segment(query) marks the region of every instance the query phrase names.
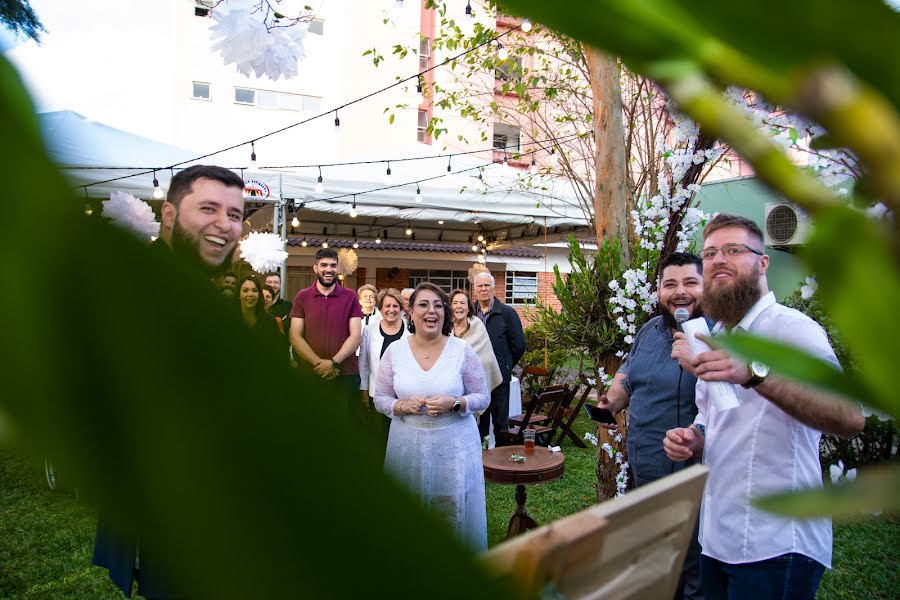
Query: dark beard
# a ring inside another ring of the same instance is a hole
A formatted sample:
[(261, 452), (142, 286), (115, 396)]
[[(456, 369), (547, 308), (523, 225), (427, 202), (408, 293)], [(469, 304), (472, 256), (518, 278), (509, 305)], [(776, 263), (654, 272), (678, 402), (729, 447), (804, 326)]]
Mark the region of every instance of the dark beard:
[(748, 276), (737, 276), (736, 280), (731, 287), (720, 286), (710, 282), (706, 283), (701, 303), (704, 313), (715, 321), (722, 321), (727, 328), (735, 327), (760, 298), (762, 293), (759, 283), (759, 269), (758, 264)]
[(322, 276), (317, 275), (317, 280), (318, 282), (323, 288), (328, 289), (335, 286), (337, 282), (337, 278), (335, 277), (330, 284), (325, 281), (322, 277)]
[(211, 265), (201, 258), (199, 250), (200, 240), (190, 236), (180, 225), (177, 214), (171, 236), (170, 244), (172, 251), (182, 262), (199, 271), (209, 278), (217, 278), (229, 270), (236, 246), (220, 265)]
[[(669, 310), (664, 307), (660, 307), (659, 310), (663, 318), (665, 324), (672, 330), (678, 330), (678, 324), (673, 314)], [(703, 311), (699, 305), (698, 305), (690, 315), (689, 320), (703, 316)]]

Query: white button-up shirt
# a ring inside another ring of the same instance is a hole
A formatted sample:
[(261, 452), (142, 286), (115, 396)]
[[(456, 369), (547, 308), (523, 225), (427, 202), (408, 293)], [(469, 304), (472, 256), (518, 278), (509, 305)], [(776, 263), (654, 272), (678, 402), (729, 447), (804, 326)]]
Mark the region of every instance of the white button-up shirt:
[[(830, 568), (832, 553), (832, 531), (830, 519), (799, 520), (780, 517), (754, 508), (749, 501), (753, 498), (774, 493), (822, 486), (819, 452), (820, 432), (799, 422), (754, 390), (734, 385), (740, 406), (720, 413), (708, 399), (706, 382), (698, 380), (696, 391), (698, 411), (695, 423), (706, 426), (703, 462), (710, 468), (702, 504), (699, 538), (704, 555), (731, 564), (755, 562), (794, 552), (807, 556)], [(836, 357), (821, 326), (801, 312), (777, 303), (772, 292), (759, 299), (736, 327), (754, 334), (798, 347), (839, 367)], [(718, 322), (712, 333), (722, 332), (723, 325)]]

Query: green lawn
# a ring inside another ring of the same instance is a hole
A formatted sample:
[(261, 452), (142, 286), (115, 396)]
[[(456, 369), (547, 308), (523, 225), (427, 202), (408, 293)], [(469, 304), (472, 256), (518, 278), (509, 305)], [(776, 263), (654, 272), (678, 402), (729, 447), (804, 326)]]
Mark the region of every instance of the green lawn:
[[(106, 578), (105, 571), (90, 566), (95, 520), (94, 508), (77, 502), (71, 492), (52, 492), (47, 488), (42, 471), (25, 460), (0, 449), (0, 599), (122, 599), (121, 595)], [(825, 600), (896, 598), (900, 583), (898, 559), (900, 555), (900, 519), (874, 518), (863, 522), (835, 525), (834, 569), (826, 573), (818, 597)], [(566, 456), (566, 474), (562, 479), (528, 488), (528, 511), (539, 523), (546, 523), (594, 504), (594, 460), (596, 448), (578, 449), (568, 441), (562, 446)], [(515, 508), (514, 486), (487, 484), (489, 545), (497, 545), (505, 536), (508, 520)], [(575, 423), (579, 436), (592, 427), (585, 417)]]

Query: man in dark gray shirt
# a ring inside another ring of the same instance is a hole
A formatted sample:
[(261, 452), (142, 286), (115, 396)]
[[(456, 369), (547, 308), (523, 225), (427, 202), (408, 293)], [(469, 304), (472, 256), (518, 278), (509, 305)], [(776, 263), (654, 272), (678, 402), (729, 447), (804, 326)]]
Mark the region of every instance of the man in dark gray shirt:
[[(616, 374), (607, 394), (601, 397), (597, 406), (608, 409), (614, 414), (629, 407), (627, 445), (628, 461), (633, 471), (635, 484), (639, 486), (656, 480), (688, 466), (691, 462), (675, 463), (666, 456), (662, 444), (666, 431), (674, 427), (687, 427), (696, 417), (695, 392), (696, 378), (682, 369), (677, 359), (673, 357), (673, 337), (678, 328), (674, 317), (675, 309), (685, 308), (693, 318), (700, 316), (700, 302), (703, 291), (702, 261), (695, 254), (673, 253), (664, 261), (657, 292), (659, 315), (647, 322), (638, 333), (626, 361)], [(699, 545), (695, 535), (690, 546), (675, 598), (702, 598), (699, 586)]]

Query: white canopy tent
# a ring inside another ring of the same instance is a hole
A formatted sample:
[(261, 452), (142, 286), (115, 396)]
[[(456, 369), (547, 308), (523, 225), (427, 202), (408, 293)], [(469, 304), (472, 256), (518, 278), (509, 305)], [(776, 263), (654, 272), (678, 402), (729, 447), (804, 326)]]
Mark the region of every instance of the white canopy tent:
[[(305, 229), (308, 221), (311, 228), (294, 234), (315, 234), (322, 223), (332, 226), (331, 235), (351, 235), (351, 230), (358, 229), (360, 237), (375, 237), (365, 232), (415, 225), (422, 239), (463, 240), (474, 232), (501, 232), (496, 238), (533, 237), (543, 228), (581, 229), (588, 226), (569, 182), (539, 178), (540, 191), (507, 192), (516, 179), (528, 176), (522, 171), (493, 164), (474, 156), (423, 156), (422, 160), (391, 160), (392, 183), (385, 182), (387, 162), (380, 157), (369, 164), (322, 166), (324, 193), (313, 192), (320, 170), (315, 166), (287, 169), (240, 170), (249, 187), (261, 190), (254, 200), (285, 205), (288, 211), (302, 204), (300, 216)], [(145, 199), (151, 198), (153, 174), (139, 172), (157, 168), (156, 176), (164, 190), (172, 174), (167, 166), (179, 163), (182, 169), (205, 151), (190, 151), (116, 129), (69, 111), (39, 114), (42, 131), (52, 156), (75, 188), (86, 187), (90, 198), (107, 198), (112, 191), (123, 191)], [(249, 164), (249, 149), (242, 147), (198, 161), (238, 169)], [(349, 217), (355, 195), (357, 218)], [(415, 202), (417, 185), (421, 190), (422, 202)], [(265, 221), (253, 225), (265, 227)]]

